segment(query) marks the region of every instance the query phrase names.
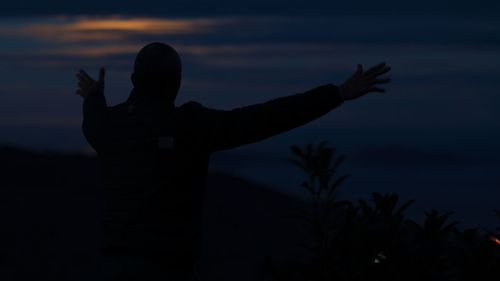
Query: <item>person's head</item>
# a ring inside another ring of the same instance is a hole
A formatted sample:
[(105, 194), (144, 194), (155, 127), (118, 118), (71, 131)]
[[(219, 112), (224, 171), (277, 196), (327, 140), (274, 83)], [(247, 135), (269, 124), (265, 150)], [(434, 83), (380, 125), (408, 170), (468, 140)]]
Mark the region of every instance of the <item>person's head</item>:
[(130, 77), (134, 86), (141, 94), (154, 95), (164, 95), (172, 101), (174, 101), (180, 86), (182, 69), (180, 57), (174, 48), (164, 43), (154, 42), (143, 47), (139, 52), (136, 57), (134, 65), (134, 71)]

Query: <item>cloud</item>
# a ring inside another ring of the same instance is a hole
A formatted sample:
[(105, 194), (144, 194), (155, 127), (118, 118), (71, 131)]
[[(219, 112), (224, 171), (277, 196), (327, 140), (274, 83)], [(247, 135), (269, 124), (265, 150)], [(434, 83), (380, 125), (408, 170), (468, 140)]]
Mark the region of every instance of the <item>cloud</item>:
[(394, 54), (403, 58), (408, 57), (423, 56), (424, 61), (430, 57), (428, 52), (434, 52), (434, 58), (447, 59), (452, 55), (461, 56), (460, 52), (471, 53), (495, 52), (500, 44), (500, 38), (496, 35), (500, 30), (499, 24), (495, 21), (481, 20), (477, 21), (440, 18), (436, 17), (404, 17), (396, 16), (378, 19), (370, 18), (359, 20), (356, 16), (348, 15), (333, 17), (297, 17), (275, 16), (243, 17), (180, 18), (142, 17), (112, 15), (108, 16), (65, 16), (34, 18), (0, 18), (0, 35), (1, 51), (3, 55), (28, 54), (51, 55), (69, 55), (95, 57), (135, 53), (141, 45), (153, 41), (169, 42), (186, 54), (200, 56), (239, 56), (252, 60), (251, 56), (264, 54), (277, 57), (294, 56), (343, 56), (347, 53), (357, 56)]
[[(226, 108), (263, 101), (275, 97), (304, 90), (322, 83), (340, 83), (354, 71), (356, 63), (363, 63), (366, 67), (385, 59), (393, 68), (393, 82), (388, 88), (390, 94), (382, 98), (372, 96), (338, 110), (336, 114), (308, 126), (378, 128), (435, 128), (496, 127), (498, 117), (494, 107), (498, 103), (496, 79), (500, 69), (498, 65), (500, 40), (498, 21), (442, 18), (429, 16), (413, 17), (395, 16), (391, 17), (343, 15), (334, 17), (280, 16), (245, 16), (198, 18), (174, 18), (114, 15), (106, 16), (75, 16), (68, 15), (54, 17), (0, 18), (0, 66), (5, 82), (0, 91), (5, 112), (11, 104), (31, 104), (22, 112), (28, 112), (32, 119), (19, 119), (13, 115), (4, 114), (4, 120), (28, 124), (38, 119), (55, 126), (65, 126), (51, 119), (53, 111), (62, 119), (76, 113), (61, 112), (60, 108), (39, 112), (32, 110), (46, 104), (27, 97), (48, 96), (57, 84), (61, 91), (74, 92), (74, 71), (81, 67), (93, 72), (100, 66), (108, 67), (109, 91), (110, 100), (121, 101), (129, 89), (129, 76), (135, 55), (145, 43), (156, 41), (168, 42), (178, 49), (183, 60), (185, 76), (181, 98), (198, 100), (209, 106)], [(18, 83), (28, 87), (25, 95), (13, 95), (11, 90)], [(62, 107), (69, 104), (69, 99), (57, 101)]]
[(161, 35), (184, 34), (200, 33), (214, 28), (215, 21), (208, 19), (176, 19), (156, 18), (113, 16), (99, 17), (77, 16), (75, 17), (55, 17), (47, 18), (42, 20), (38, 19), (12, 23), (0, 28), (0, 36), (19, 37), (32, 38), (47, 41), (68, 43), (69, 42), (81, 43), (82, 42), (101, 42), (123, 40), (133, 37), (135, 35), (145, 35), (156, 36)]
[(95, 46), (87, 47), (80, 47), (76, 46), (65, 48), (56, 48), (49, 50), (45, 50), (38, 53), (38, 55), (45, 56), (52, 56), (54, 59), (57, 56), (66, 56), (75, 58), (76, 57), (96, 58), (117, 55), (129, 54), (133, 54), (138, 52), (142, 46), (142, 44), (110, 44), (108, 45)]

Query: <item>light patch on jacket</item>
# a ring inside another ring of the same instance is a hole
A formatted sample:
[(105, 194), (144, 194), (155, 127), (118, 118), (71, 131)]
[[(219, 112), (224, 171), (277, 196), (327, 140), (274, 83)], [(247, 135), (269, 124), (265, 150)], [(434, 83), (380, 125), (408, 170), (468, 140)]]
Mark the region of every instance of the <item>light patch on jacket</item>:
[(160, 136), (158, 139), (158, 147), (161, 149), (173, 149), (174, 147), (174, 140), (173, 136)]

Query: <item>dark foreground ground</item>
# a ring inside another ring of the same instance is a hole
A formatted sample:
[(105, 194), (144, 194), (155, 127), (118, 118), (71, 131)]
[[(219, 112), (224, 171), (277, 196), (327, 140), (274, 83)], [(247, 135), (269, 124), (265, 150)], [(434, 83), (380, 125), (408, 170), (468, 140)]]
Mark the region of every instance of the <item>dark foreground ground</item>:
[[(96, 231), (98, 224), (97, 162), (95, 158), (78, 155), (61, 155), (49, 153), (37, 153), (4, 146), (0, 151), (0, 280), (92, 280), (92, 270), (97, 244)], [(204, 244), (201, 268), (203, 280), (266, 280), (261, 266), (268, 260), (283, 260), (298, 253), (297, 241), (301, 231), (300, 226), (283, 216), (289, 207), (295, 206), (298, 202), (290, 196), (274, 191), (241, 178), (221, 173), (209, 174), (204, 211)]]

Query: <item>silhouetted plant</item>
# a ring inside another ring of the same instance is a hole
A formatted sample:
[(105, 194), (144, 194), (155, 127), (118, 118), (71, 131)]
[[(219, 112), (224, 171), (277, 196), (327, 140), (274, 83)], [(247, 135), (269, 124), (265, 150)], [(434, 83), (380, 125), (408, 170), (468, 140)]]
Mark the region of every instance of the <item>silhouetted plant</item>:
[(399, 276), (406, 262), (411, 256), (408, 245), (408, 241), (409, 235), (408, 230), (403, 224), (406, 220), (403, 212), (415, 201), (413, 200), (407, 201), (398, 207), (399, 196), (393, 193), (384, 195), (377, 193), (373, 193), (372, 196), (373, 207), (363, 200), (359, 200), (360, 212), (357, 220), (365, 227), (357, 234), (366, 237), (362, 240), (365, 242), (364, 249), (368, 249), (367, 256), (367, 268), (364, 270), (366, 278), (390, 274), (390, 276), (399, 277), (394, 280), (400, 280)]
[(447, 221), (451, 213), (439, 214), (437, 210), (433, 210), (429, 213), (426, 213), (426, 218), (422, 226), (412, 221), (408, 221), (407, 224), (413, 232), (416, 238), (411, 242), (414, 251), (412, 258), (408, 261), (411, 263), (412, 271), (415, 272), (410, 280), (442, 280), (445, 276), (445, 272), (449, 267), (449, 262), (448, 257), (445, 252), (446, 242), (449, 237), (456, 229), (457, 222), (448, 223)]
[(291, 150), (295, 157), (288, 160), (307, 175), (308, 180), (303, 182), (301, 186), (310, 192), (313, 198), (313, 202), (326, 201), (335, 201), (337, 188), (350, 176), (345, 174), (332, 182), (332, 178), (336, 175), (338, 167), (345, 159), (344, 155), (336, 156), (336, 150), (327, 146), (327, 141), (321, 141), (316, 148), (311, 144), (307, 145), (305, 149), (302, 149), (296, 145), (291, 145)]
[(306, 179), (301, 185), (310, 195), (311, 201), (290, 211), (289, 216), (300, 220), (311, 237), (307, 242), (300, 245), (308, 252), (309, 259), (303, 259), (295, 263), (289, 262), (287, 267), (294, 270), (274, 274), (277, 280), (331, 280), (332, 273), (331, 260), (337, 258), (331, 255), (332, 249), (342, 238), (338, 230), (343, 229), (349, 213), (347, 210), (353, 210), (351, 202), (337, 200), (337, 189), (349, 178), (349, 174), (337, 176), (338, 168), (344, 160), (344, 155), (337, 155), (335, 149), (328, 147), (327, 142), (323, 141), (316, 145), (310, 144), (303, 149), (295, 145), (290, 147), (294, 157), (288, 160), (305, 173)]
[[(489, 231), (481, 233), (476, 229), (458, 230), (456, 221), (449, 222), (450, 213), (441, 214), (435, 210), (428, 212), (422, 225), (406, 218), (404, 213), (415, 200), (400, 203), (398, 195), (394, 193), (388, 194), (373, 193), (370, 201), (360, 200), (357, 204), (337, 199), (337, 192), (340, 185), (345, 182), (349, 175), (338, 176), (337, 169), (344, 160), (344, 155), (337, 156), (335, 149), (331, 148), (323, 141), (317, 145), (309, 144), (303, 149), (297, 146), (290, 147), (294, 156), (290, 161), (304, 172), (307, 178), (301, 185), (311, 196), (311, 203), (292, 210), (291, 216), (303, 222), (305, 228), (311, 234), (309, 240), (302, 244), (309, 254), (307, 258), (303, 257), (288, 261), (282, 264), (271, 266), (270, 270), (275, 280), (299, 281), (352, 280), (423, 280), (427, 281), (464, 280), (482, 280), (492, 276), (496, 280), (500, 280), (500, 228), (493, 232)], [(497, 215), (500, 219), (500, 211), (496, 211)]]

